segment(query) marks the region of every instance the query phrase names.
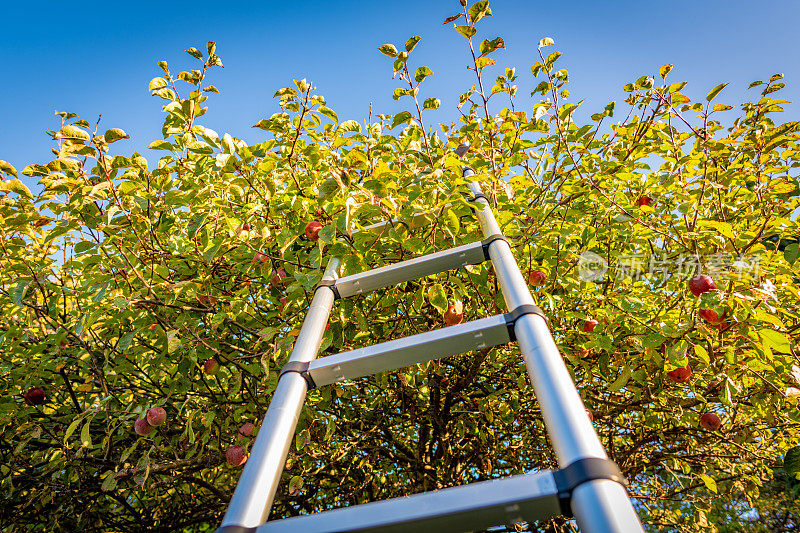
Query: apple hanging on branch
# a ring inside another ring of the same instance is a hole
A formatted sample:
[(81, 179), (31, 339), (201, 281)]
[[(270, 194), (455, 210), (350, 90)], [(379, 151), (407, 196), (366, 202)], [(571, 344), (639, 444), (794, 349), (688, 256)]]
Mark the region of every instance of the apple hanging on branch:
[(712, 412), (707, 412), (700, 416), (699, 423), (701, 427), (709, 431), (714, 431), (718, 430), (722, 426), (722, 422), (719, 416)]
[(45, 401), (46, 397), (45, 392), (41, 387), (33, 387), (24, 394), (24, 398), (25, 402), (28, 406), (33, 406), (42, 405)]
[(540, 270), (535, 270), (530, 273), (528, 279), (529, 283), (534, 286), (540, 286), (545, 284), (547, 280), (546, 273)]
[(451, 326), (456, 325), (462, 322), (463, 318), (463, 305), (461, 301), (457, 301), (453, 304), (449, 304), (444, 314), (444, 321), (447, 326)]
[(668, 372), (667, 373), (668, 378), (672, 381), (676, 383), (683, 383), (689, 380), (693, 372), (690, 366), (685, 367), (680, 367)]
[(319, 237), (319, 233), (323, 228), (325, 226), (318, 221), (314, 220), (306, 225), (304, 231), (306, 238), (312, 241), (317, 241)]
[(709, 275), (699, 275), (689, 279), (688, 286), (691, 292), (696, 296), (698, 296), (709, 291), (717, 289), (715, 282)]
[(146, 417), (144, 417), (136, 420), (134, 424), (134, 430), (137, 435), (142, 436), (147, 436), (155, 431), (155, 427), (149, 424)]
[(599, 323), (597, 320), (593, 319), (588, 319), (583, 323), (582, 330), (586, 333), (593, 332)]
[(226, 460), (229, 465), (235, 467), (243, 465), (246, 461), (246, 455), (245, 451), (243, 447), (239, 445), (232, 445), (227, 449), (226, 454)]
[(146, 416), (146, 421), (150, 426), (157, 427), (165, 423), (167, 414), (164, 408), (158, 406), (150, 409)]

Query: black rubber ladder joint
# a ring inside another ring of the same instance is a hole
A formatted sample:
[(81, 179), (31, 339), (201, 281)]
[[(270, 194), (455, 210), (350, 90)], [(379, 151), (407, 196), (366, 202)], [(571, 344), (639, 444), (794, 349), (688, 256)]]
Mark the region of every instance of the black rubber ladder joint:
[(595, 458), (586, 458), (575, 461), (566, 467), (553, 472), (562, 513), (565, 516), (570, 517), (574, 516), (571, 506), (572, 493), (578, 486), (590, 481), (604, 479), (614, 481), (627, 488), (627, 481), (616, 464), (609, 459)]
[(277, 379), (280, 380), (286, 373), (296, 373), (303, 377), (307, 384), (307, 389), (312, 389), (316, 388), (316, 385), (308, 371), (309, 365), (308, 362), (288, 361), (282, 368)]
[(332, 291), (334, 296), (334, 300), (337, 300), (341, 298), (338, 290), (336, 286), (336, 280), (326, 279), (322, 279), (317, 285), (314, 290), (315, 291), (322, 287), (328, 287)]
[(511, 342), (517, 341), (514, 327), (517, 320), (524, 315), (533, 314), (541, 316), (546, 322), (547, 318), (542, 309), (535, 305), (527, 304), (519, 306), (513, 310), (504, 315), (509, 336)]
[(485, 260), (490, 260), (489, 249), (490, 246), (493, 242), (501, 240), (506, 242), (508, 244), (507, 238), (502, 234), (492, 234), (486, 238), (481, 241), (482, 245), (482, 248)]

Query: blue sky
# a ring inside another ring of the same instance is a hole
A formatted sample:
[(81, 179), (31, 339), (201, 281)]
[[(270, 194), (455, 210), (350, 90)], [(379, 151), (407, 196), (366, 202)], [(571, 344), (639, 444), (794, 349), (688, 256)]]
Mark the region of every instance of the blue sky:
[[(234, 3), (196, 1), (183, 4), (140, 2), (129, 8), (127, 3), (15, 3), (5, 6), (0, 28), (0, 64), (4, 65), (0, 104), (0, 157), (20, 169), (30, 162), (49, 162), (51, 143), (44, 131), (59, 128), (55, 110), (77, 112), (92, 123), (102, 114), (101, 130), (119, 126), (133, 137), (115, 144), (116, 153), (143, 152), (153, 163), (156, 157), (145, 149), (151, 141), (161, 138), (161, 101), (149, 95), (146, 84), (161, 72), (155, 63), (164, 58), (174, 71), (193, 67), (192, 59), (182, 50), (214, 40), (226, 68), (213, 71), (210, 80), (222, 93), (211, 96), (204, 126), (256, 143), (265, 133), (250, 126), (277, 110), (272, 94), (298, 77), (312, 81), (341, 119), (365, 120), (372, 102), (374, 113), (395, 114), (408, 104), (392, 101), (391, 61), (376, 50), (384, 41), (401, 45), (412, 35), (423, 36), (410, 61), (414, 67), (425, 64), (435, 72), (423, 85), (422, 97), (440, 97), (443, 107), (427, 114), (428, 124), (455, 120), (457, 96), (472, 85), (475, 76), (465, 68), (468, 57), (465, 39), (441, 21), (461, 8), (456, 0), (409, 0), (401, 2), (330, 1)], [(748, 82), (782, 72), (788, 84), (781, 97), (796, 101), (800, 92), (800, 71), (796, 27), (800, 17), (800, 2), (793, 0), (739, 1), (587, 1), (557, 2), (493, 0), (494, 17), (479, 22), (479, 38), (504, 37), (507, 49), (495, 54), (499, 67), (517, 66), (520, 102), (530, 102), (531, 65), (536, 59), (536, 45), (542, 36), (552, 37), (564, 55), (558, 63), (570, 72), (571, 101), (586, 98), (586, 111), (596, 112), (610, 100), (624, 100), (623, 85), (642, 75), (654, 75), (663, 63), (675, 64), (670, 80), (690, 82), (685, 93), (699, 99), (721, 81), (732, 82), (717, 100), (735, 106), (748, 98)], [(787, 105), (783, 121), (798, 120), (798, 104)], [(35, 180), (23, 178), (33, 189)]]

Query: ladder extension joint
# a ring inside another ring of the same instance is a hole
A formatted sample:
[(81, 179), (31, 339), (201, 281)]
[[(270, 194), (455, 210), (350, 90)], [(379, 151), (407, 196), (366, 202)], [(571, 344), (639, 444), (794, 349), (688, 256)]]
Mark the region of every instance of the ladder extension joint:
[(563, 515), (569, 517), (574, 516), (571, 507), (571, 499), (573, 491), (582, 484), (590, 481), (607, 479), (618, 483), (627, 488), (627, 481), (616, 464), (609, 459), (595, 458), (585, 458), (575, 461), (566, 467), (553, 472)]
[(490, 260), (489, 249), (490, 246), (493, 242), (501, 240), (506, 242), (510, 247), (510, 244), (507, 239), (503, 234), (493, 234), (481, 241), (485, 260)]
[[(484, 199), (488, 204), (488, 198), (481, 192), (482, 193), (478, 193), (471, 197), (466, 200), (469, 202), (474, 202), (481, 198)], [(474, 206), (473, 209), (475, 209)]]
[(316, 388), (316, 384), (308, 371), (309, 367), (309, 362), (289, 361), (284, 365), (279, 374), (278, 379), (279, 381), (286, 373), (296, 373), (303, 377), (307, 384), (308, 390)]
[(508, 330), (510, 341), (512, 342), (516, 341), (516, 336), (514, 328), (517, 320), (524, 315), (533, 314), (538, 315), (546, 321), (548, 320), (542, 309), (535, 305), (525, 304), (519, 306), (510, 312), (505, 314), (505, 319)]
[(314, 290), (315, 291), (322, 287), (326, 287), (330, 288), (334, 296), (334, 300), (340, 299), (340, 295), (338, 290), (336, 286), (336, 280), (326, 279), (322, 279), (317, 285)]

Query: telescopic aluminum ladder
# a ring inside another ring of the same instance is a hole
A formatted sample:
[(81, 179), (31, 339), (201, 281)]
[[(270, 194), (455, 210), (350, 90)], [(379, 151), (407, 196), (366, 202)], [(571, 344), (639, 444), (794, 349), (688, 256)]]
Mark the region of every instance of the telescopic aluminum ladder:
[[(338, 279), (339, 258), (331, 259), (316, 290), (288, 362), (283, 367), (272, 399), (225, 516), (216, 533), (335, 532), (471, 531), (544, 519), (561, 515), (574, 516), (583, 533), (635, 533), (643, 530), (625, 488), (625, 480), (616, 465), (608, 459), (549, 330), (543, 311), (536, 306), (509, 246), (477, 181), (469, 183), (473, 205), (485, 239), (480, 241)], [(319, 387), (517, 340), (561, 468), (555, 471), (545, 470), (300, 516), (266, 522), (271, 507), (308, 388)], [(509, 312), (315, 360), (334, 300), (355, 295), (476, 263), (491, 260)], [(395, 220), (366, 227), (364, 231), (379, 232)], [(475, 175), (468, 167), (463, 176)]]

